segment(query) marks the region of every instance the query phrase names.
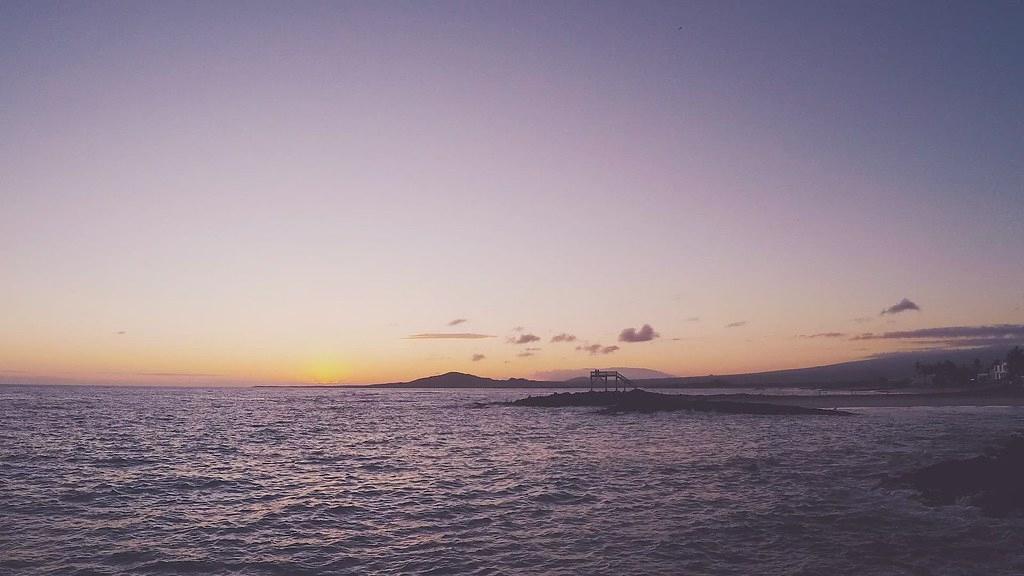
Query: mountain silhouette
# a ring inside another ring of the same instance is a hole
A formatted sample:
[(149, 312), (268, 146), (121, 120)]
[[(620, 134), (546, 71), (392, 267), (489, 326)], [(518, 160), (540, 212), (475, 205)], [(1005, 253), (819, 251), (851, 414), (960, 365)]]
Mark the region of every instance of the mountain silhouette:
[[(861, 360), (821, 366), (750, 373), (680, 377), (670, 376), (654, 370), (638, 368), (610, 368), (624, 373), (640, 387), (647, 388), (748, 387), (772, 387), (789, 386), (818, 387), (868, 385), (906, 380), (914, 376), (916, 362), (929, 362), (950, 360), (957, 364), (971, 364), (976, 357), (987, 367), (994, 360), (1003, 358), (1010, 345), (968, 349), (943, 349), (892, 353)], [(372, 386), (410, 388), (577, 388), (588, 386), (587, 371), (572, 370), (560, 371), (541, 372), (537, 375), (552, 378), (535, 380), (518, 378), (499, 380), (458, 372), (450, 372), (406, 382), (378, 384)], [(564, 374), (570, 378), (557, 378)]]

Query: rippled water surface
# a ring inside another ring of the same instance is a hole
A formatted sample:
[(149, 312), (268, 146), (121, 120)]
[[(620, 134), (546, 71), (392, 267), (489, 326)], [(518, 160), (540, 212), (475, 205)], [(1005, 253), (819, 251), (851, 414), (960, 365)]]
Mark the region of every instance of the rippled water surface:
[(1024, 411), (1018, 408), (863, 409), (854, 417), (783, 417), (676, 413), (607, 416), (585, 409), (476, 408), (474, 402), (515, 398), (538, 391), (463, 391), (268, 389), (159, 389), (0, 387), (0, 574), (1019, 574), (1024, 573), (1024, 520), (987, 518), (968, 506), (929, 508), (908, 493), (875, 488), (886, 476), (945, 458), (975, 454), (1024, 426)]

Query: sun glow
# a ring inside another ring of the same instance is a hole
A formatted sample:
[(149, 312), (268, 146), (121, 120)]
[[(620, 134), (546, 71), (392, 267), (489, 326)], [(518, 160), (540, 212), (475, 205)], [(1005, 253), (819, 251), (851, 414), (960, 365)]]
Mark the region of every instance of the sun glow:
[(309, 365), (304, 372), (303, 379), (316, 384), (331, 384), (338, 383), (346, 377), (351, 371), (349, 366), (341, 360), (336, 358), (318, 358)]

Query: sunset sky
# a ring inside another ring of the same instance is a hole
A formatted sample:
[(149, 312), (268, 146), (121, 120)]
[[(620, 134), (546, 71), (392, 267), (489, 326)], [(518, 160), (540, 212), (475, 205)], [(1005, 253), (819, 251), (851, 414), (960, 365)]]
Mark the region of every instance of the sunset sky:
[(2, 2), (0, 14), (0, 382), (105, 382), (123, 384), (359, 383), (402, 380), (453, 370), (506, 379), (569, 368), (633, 366), (682, 375), (719, 374), (826, 364), (897, 350), (1024, 338), (1024, 3), (1008, 2), (711, 2), (676, 3), (376, 2), (346, 3)]

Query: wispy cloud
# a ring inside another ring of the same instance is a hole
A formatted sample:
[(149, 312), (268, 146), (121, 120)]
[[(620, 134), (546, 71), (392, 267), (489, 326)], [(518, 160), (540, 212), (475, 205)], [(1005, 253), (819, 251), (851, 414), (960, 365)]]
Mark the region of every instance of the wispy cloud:
[(904, 297), (900, 302), (881, 311), (881, 315), (901, 313), (907, 311), (920, 311), (920, 307), (915, 303)]
[(650, 341), (661, 336), (648, 324), (644, 324), (639, 330), (632, 328), (627, 328), (621, 331), (618, 338), (619, 342), (624, 342), (633, 343)]
[(507, 341), (508, 343), (520, 345), (529, 343), (541, 340), (541, 338), (533, 334), (526, 333), (528, 334), (521, 334), (517, 337), (510, 337)]
[(842, 337), (846, 335), (845, 333), (835, 332), (825, 332), (821, 333), (806, 335), (798, 335), (798, 338), (808, 339), (823, 338), (838, 338)]
[(471, 359), (473, 362), (477, 362), (485, 359), (487, 357), (483, 354), (478, 353), (474, 354), (473, 354)]
[(589, 345), (581, 345), (576, 347), (576, 351), (584, 351), (589, 353), (592, 355), (603, 354), (605, 355), (610, 354), (620, 349), (618, 346), (603, 346), (600, 344), (593, 344)]
[(550, 341), (553, 343), (560, 342), (572, 342), (577, 340), (577, 337), (574, 335), (566, 333), (561, 333), (552, 337)]
[(998, 325), (962, 326), (931, 328), (903, 331), (896, 331), (880, 333), (866, 333), (853, 337), (852, 340), (889, 340), (896, 339), (957, 341), (975, 339), (1001, 339), (1010, 340), (1024, 338), (1024, 325), (1016, 324), (1002, 324)]
[(179, 372), (138, 372), (134, 375), (142, 376), (165, 377), (218, 377), (223, 376), (222, 374), (214, 373)]
[(405, 339), (477, 339), (492, 338), (496, 336), (492, 335), (474, 333), (422, 333), (418, 334), (415, 334), (405, 337)]
[(749, 323), (746, 321), (736, 321), (738, 322), (733, 322), (726, 325), (724, 326), (727, 328), (734, 328), (746, 326)]
[(535, 356), (535, 352), (522, 352), (516, 355), (519, 357), (522, 358)]
[(449, 321), (447, 326), (454, 326), (467, 322), (467, 319), (463, 318), (459, 318)]
[(698, 322), (700, 321), (700, 317), (698, 316), (692, 316), (685, 319), (686, 322)]

